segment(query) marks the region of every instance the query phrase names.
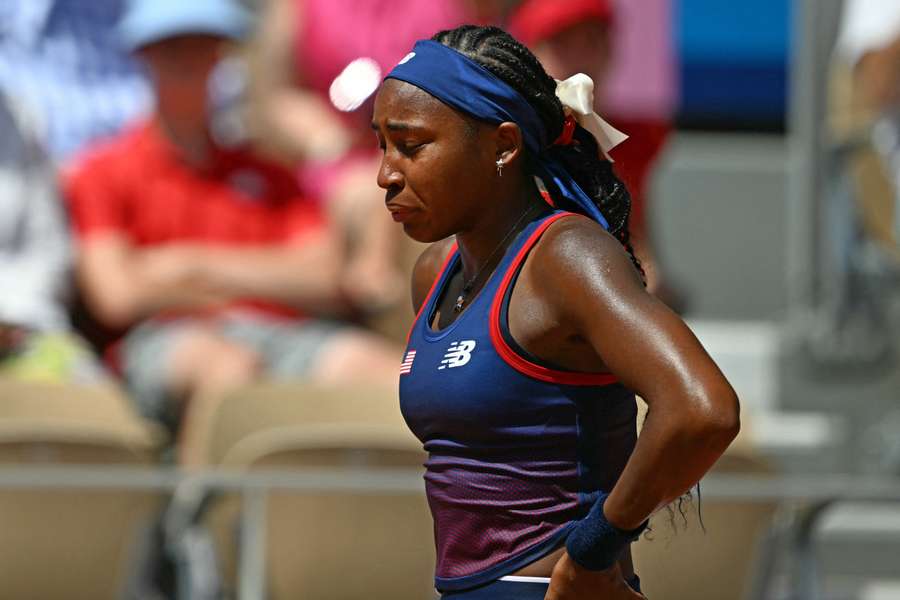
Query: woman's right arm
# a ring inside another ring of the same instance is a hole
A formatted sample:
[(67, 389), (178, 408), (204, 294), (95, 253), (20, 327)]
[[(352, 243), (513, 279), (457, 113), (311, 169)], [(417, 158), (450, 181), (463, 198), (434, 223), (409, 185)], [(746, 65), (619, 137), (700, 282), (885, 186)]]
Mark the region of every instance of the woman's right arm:
[(303, 21), (302, 0), (267, 0), (254, 38), (249, 45), (249, 124), (254, 138), (267, 152), (288, 163), (294, 163), (309, 159), (324, 160), (337, 158), (350, 147), (351, 136), (334, 112), (319, 94), (303, 86), (301, 70), (294, 59)]

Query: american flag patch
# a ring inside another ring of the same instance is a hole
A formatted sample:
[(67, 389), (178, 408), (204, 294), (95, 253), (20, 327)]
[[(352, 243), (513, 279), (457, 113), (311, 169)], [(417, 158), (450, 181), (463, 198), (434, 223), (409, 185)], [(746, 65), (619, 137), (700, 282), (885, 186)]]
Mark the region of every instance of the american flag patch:
[(401, 365), (400, 373), (401, 375), (410, 373), (412, 368), (413, 362), (415, 358), (416, 352), (415, 350), (410, 350), (406, 355)]

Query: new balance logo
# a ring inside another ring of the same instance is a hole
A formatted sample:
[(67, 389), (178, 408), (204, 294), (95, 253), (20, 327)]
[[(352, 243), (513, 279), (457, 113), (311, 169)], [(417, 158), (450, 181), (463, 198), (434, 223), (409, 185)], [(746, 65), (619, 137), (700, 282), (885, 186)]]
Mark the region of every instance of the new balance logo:
[(473, 340), (462, 340), (451, 344), (444, 356), (438, 368), (440, 370), (447, 368), (452, 368), (464, 366), (471, 360), (472, 353), (477, 343)]
[(401, 365), (400, 374), (402, 375), (411, 373), (412, 366), (415, 358), (416, 352), (415, 350), (410, 350), (406, 355)]

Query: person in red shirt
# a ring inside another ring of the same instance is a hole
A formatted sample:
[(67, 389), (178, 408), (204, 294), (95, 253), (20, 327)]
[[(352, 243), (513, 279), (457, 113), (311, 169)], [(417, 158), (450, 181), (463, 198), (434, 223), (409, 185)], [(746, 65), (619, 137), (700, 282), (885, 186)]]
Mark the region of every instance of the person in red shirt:
[(179, 430), (181, 461), (190, 465), (204, 462), (207, 423), (223, 391), (265, 375), (327, 383), (352, 380), (393, 386), (399, 351), (374, 335), (322, 317), (339, 315), (342, 305), (340, 254), (318, 204), (304, 195), (291, 171), (261, 159), (245, 148), (225, 148), (213, 141), (207, 82), (231, 40), (242, 37), (249, 21), (240, 4), (227, 0), (200, 0), (191, 3), (142, 0), (133, 2), (120, 27), (124, 39), (149, 68), (157, 98), (156, 112), (144, 123), (88, 152), (70, 170), (64, 185), (78, 242), (77, 273), (89, 309), (102, 324), (125, 333), (107, 354), (116, 361), (142, 412)]

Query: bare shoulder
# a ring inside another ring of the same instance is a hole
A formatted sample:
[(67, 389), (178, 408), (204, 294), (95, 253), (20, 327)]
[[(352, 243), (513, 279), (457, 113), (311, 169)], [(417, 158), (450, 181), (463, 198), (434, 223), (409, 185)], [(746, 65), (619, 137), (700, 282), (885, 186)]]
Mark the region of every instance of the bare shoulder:
[(455, 238), (451, 237), (432, 244), (425, 249), (417, 260), (413, 269), (411, 287), (412, 299), (414, 312), (418, 312), (425, 301), (433, 283), (439, 274), (447, 256), (455, 242)]
[(602, 267), (604, 275), (622, 277), (642, 285), (641, 278), (628, 253), (621, 243), (600, 225), (586, 217), (577, 215), (558, 220), (549, 227), (533, 251), (535, 266), (549, 271), (563, 271), (560, 275), (564, 276), (589, 273), (594, 270)]
[(529, 268), (533, 281), (539, 281), (547, 299), (568, 309), (586, 303), (590, 305), (590, 310), (597, 310), (599, 304), (606, 304), (627, 297), (632, 299), (647, 296), (642, 279), (628, 253), (619, 241), (593, 220), (581, 216), (574, 216), (558, 220), (549, 227), (532, 252)]

